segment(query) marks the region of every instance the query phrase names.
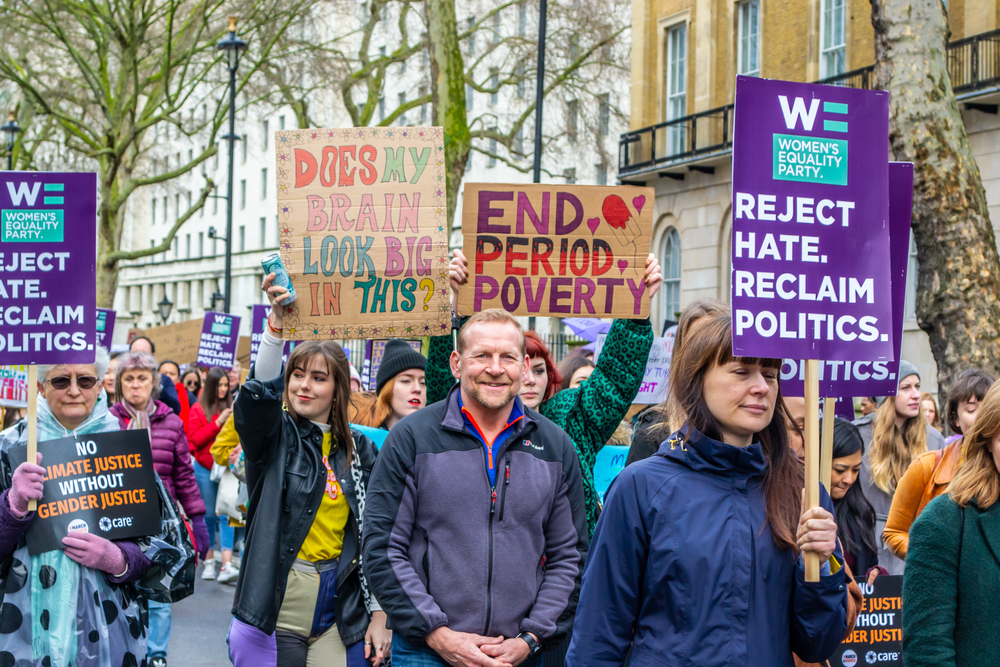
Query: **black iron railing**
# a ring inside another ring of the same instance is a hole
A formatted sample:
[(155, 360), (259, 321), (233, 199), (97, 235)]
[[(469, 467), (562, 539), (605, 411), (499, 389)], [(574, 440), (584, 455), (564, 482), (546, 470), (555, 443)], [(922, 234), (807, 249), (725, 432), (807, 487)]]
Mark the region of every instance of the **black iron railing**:
[[(625, 175), (639, 171), (649, 171), (655, 168), (670, 168), (730, 150), (732, 145), (733, 104), (686, 116), (622, 134), (619, 143), (619, 175)], [(947, 67), (955, 94), (960, 95), (1000, 85), (1000, 29), (951, 42), (947, 47)], [(820, 84), (865, 89), (872, 89), (875, 84), (873, 65), (816, 81)]]
[(632, 171), (655, 165), (683, 161), (729, 150), (732, 144), (733, 105), (725, 106), (672, 120), (621, 135), (619, 157), (619, 173)]

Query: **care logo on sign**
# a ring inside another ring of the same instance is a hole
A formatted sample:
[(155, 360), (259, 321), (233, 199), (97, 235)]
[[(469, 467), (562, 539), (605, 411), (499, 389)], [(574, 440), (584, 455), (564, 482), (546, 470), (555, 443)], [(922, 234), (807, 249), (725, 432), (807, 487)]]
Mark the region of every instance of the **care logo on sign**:
[[(773, 170), (772, 177), (776, 180), (797, 181), (847, 186), (848, 177), (848, 144), (846, 140), (794, 134), (776, 134), (772, 138), (773, 154)], [(790, 104), (787, 96), (777, 95), (787, 130), (796, 131), (801, 126), (801, 131), (814, 132), (820, 108), (821, 100), (814, 98), (810, 100), (808, 108), (804, 99), (797, 96)], [(847, 121), (832, 119), (823, 119), (822, 131), (844, 133), (848, 131)], [(844, 115), (848, 113), (848, 105), (842, 103), (822, 102), (822, 114)]]
[[(0, 227), (2, 227), (1, 242), (64, 242), (64, 211), (60, 209), (34, 208), (40, 204), (44, 206), (64, 205), (64, 183), (34, 183), (20, 182), (16, 183), (8, 181), (6, 187), (13, 206), (18, 207), (26, 206), (30, 208), (21, 208), (3, 209), (0, 213)], [(42, 190), (46, 193), (61, 193), (51, 195), (43, 194), (39, 203), (39, 196)]]
[(211, 333), (219, 335), (223, 335), (227, 336), (231, 335), (231, 318), (221, 315), (215, 315), (215, 320), (211, 325)]

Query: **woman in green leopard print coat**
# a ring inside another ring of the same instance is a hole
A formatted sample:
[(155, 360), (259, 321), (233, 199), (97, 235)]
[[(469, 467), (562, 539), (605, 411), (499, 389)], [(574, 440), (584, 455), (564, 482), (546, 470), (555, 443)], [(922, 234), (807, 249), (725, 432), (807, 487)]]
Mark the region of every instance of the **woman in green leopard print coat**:
[[(538, 411), (565, 431), (573, 441), (581, 463), (589, 533), (593, 534), (599, 512), (599, 503), (594, 484), (593, 469), (597, 455), (625, 417), (640, 387), (654, 336), (649, 320), (616, 319), (613, 323), (593, 374), (579, 386), (553, 395), (556, 373), (548, 354), (531, 357), (521, 387), (522, 401), (527, 407)], [(428, 405), (444, 399), (456, 381), (451, 373), (449, 360), (453, 347), (453, 338), (449, 336), (431, 337), (425, 376)], [(450, 267), (453, 307), (457, 299), (457, 291), (469, 278), (468, 263), (461, 250), (456, 250)], [(655, 295), (662, 281), (660, 265), (651, 253), (647, 259), (644, 279), (651, 298)]]

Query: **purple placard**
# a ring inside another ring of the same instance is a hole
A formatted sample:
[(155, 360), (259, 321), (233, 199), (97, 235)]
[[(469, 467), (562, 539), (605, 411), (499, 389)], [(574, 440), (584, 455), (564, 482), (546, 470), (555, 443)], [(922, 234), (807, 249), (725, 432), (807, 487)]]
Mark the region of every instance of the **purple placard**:
[(110, 350), (111, 346), (116, 318), (116, 311), (110, 309), (98, 308), (96, 318), (96, 344)]
[(741, 76), (737, 78), (733, 158), (732, 291), (734, 353), (739, 356), (774, 357), (776, 351), (785, 357), (832, 360), (892, 360), (892, 303), (882, 297), (890, 290), (888, 208), (888, 92), (794, 83)]
[[(820, 361), (820, 396), (879, 396), (896, 394), (898, 382), (896, 375), (898, 371), (903, 327), (913, 187), (913, 163), (891, 162), (889, 166), (889, 213), (892, 320), (892, 336), (895, 343), (893, 361)], [(786, 396), (804, 396), (804, 372), (802, 361), (785, 359), (781, 371), (781, 391)]]
[[(266, 304), (257, 304), (252, 307), (251, 341), (250, 356), (250, 363), (251, 367), (255, 363), (263, 335), (267, 326), (267, 321), (270, 311), (270, 305)], [(298, 341), (285, 341), (282, 356), (282, 363), (286, 365), (290, 352), (294, 348)]]
[(5, 275), (0, 281), (0, 297), (3, 301), (0, 323), (0, 365), (94, 363), (96, 334), (96, 173), (74, 173), (4, 172), (0, 186), (0, 269)]
[(198, 349), (197, 364), (204, 367), (220, 367), (228, 370), (232, 368), (235, 363), (239, 334), (240, 318), (226, 313), (207, 311), (204, 316), (203, 327)]
[[(366, 346), (366, 356), (364, 364), (365, 372), (363, 376), (364, 384), (367, 391), (375, 391), (377, 380), (377, 374), (380, 367), (386, 343), (390, 339), (372, 339)], [(422, 349), (422, 341), (403, 339), (416, 353), (421, 353)]]

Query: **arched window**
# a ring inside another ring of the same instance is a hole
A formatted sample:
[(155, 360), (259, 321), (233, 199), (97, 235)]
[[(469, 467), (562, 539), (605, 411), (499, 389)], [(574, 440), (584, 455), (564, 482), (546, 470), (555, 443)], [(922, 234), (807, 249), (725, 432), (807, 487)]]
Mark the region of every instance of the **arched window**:
[(660, 291), (662, 308), (661, 314), (662, 320), (678, 320), (680, 310), (681, 255), (681, 243), (679, 234), (675, 228), (670, 227), (665, 234), (661, 256), (664, 281)]

